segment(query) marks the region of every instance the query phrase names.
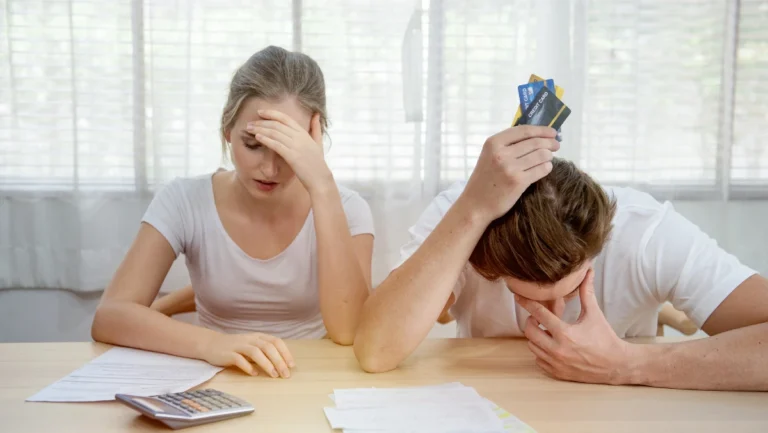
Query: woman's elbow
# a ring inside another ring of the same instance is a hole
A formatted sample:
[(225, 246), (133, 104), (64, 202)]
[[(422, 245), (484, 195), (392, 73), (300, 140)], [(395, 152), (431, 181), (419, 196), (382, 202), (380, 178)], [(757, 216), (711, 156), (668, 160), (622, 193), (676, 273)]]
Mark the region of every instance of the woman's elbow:
[(103, 303), (97, 307), (92, 323), (91, 330), (91, 337), (94, 341), (99, 342), (106, 342), (105, 321), (105, 315), (109, 313), (104, 312), (104, 308)]

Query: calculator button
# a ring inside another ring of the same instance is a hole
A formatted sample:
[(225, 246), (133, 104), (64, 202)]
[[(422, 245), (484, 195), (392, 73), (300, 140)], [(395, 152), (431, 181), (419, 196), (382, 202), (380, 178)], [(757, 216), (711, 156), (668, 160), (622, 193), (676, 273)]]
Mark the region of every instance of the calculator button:
[(180, 403), (183, 408), (188, 410), (191, 411), (196, 412), (197, 410), (196, 406), (197, 406), (195, 402), (189, 399), (185, 399), (180, 402)]

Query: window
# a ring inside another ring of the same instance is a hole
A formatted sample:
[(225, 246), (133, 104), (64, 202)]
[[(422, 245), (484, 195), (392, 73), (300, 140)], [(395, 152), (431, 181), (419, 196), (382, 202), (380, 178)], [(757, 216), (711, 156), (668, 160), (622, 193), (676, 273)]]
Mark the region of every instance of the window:
[(589, 2), (431, 0), (292, 0), (167, 2), (159, 0), (0, 0), (0, 115), (0, 189), (58, 191), (89, 190), (143, 191), (174, 178), (213, 170), (222, 163), (218, 127), (231, 73), (252, 53), (268, 44), (300, 49), (316, 59), (325, 73), (331, 124), (328, 162), (338, 179), (361, 188), (371, 184), (425, 182), (427, 194), (470, 174), (485, 138), (509, 125), (518, 103), (517, 88), (531, 73), (552, 74), (566, 90), (564, 99), (575, 111), (565, 126), (567, 141), (581, 165), (603, 183), (637, 185), (655, 192), (681, 194), (755, 196), (768, 189), (768, 104), (768, 29), (768, 0), (593, 0)]
[(739, 188), (746, 185), (768, 187), (768, 155), (766, 144), (766, 103), (764, 99), (768, 78), (765, 72), (768, 53), (768, 31), (764, 30), (768, 11), (768, 2), (751, 0), (736, 1), (706, 0), (675, 2), (651, 0), (635, 1), (591, 0), (587, 21), (587, 63), (582, 142), (582, 166), (604, 183), (637, 185), (658, 193), (676, 196), (699, 192), (702, 198), (740, 192)]

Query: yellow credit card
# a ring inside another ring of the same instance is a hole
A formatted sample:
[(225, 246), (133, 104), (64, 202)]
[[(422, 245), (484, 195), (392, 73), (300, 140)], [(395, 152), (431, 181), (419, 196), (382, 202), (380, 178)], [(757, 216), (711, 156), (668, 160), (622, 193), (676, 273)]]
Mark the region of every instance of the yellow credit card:
[[(520, 105), (518, 105), (517, 111), (512, 122), (512, 126), (514, 126), (522, 115), (522, 109)], [(555, 94), (558, 99), (562, 99), (563, 93), (564, 95), (564, 91), (560, 86), (555, 85)], [(540, 81), (545, 81), (544, 79), (534, 74), (531, 74), (528, 83)]]

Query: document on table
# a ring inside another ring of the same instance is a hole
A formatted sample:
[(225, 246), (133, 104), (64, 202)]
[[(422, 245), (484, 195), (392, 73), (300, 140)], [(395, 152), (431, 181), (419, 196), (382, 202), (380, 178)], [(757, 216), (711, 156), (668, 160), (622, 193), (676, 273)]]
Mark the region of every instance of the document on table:
[(377, 388), (343, 389), (334, 390), (330, 397), (336, 404), (336, 408), (325, 408), (325, 414), (333, 429), (342, 429), (344, 433), (431, 433), (536, 433), (533, 429), (494, 403), (480, 396), (474, 388), (464, 386), (460, 382), (431, 386), (403, 388)]
[(185, 391), (210, 379), (223, 368), (213, 366), (203, 361), (133, 349), (117, 347), (111, 349), (60, 380), (50, 385), (26, 400), (32, 402), (84, 402), (114, 400), (115, 394), (119, 393), (146, 396)]

